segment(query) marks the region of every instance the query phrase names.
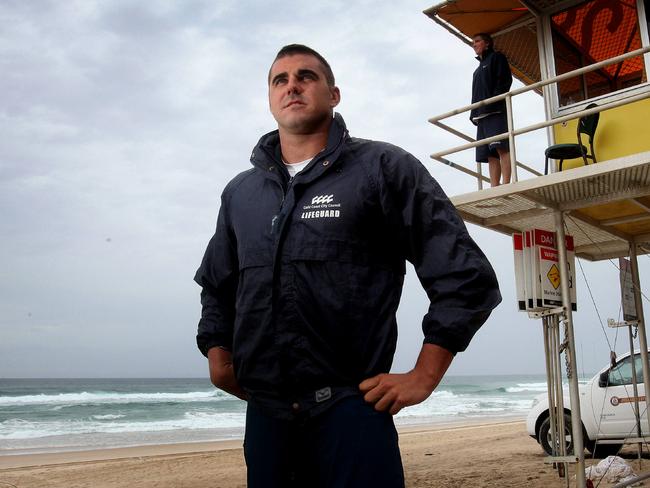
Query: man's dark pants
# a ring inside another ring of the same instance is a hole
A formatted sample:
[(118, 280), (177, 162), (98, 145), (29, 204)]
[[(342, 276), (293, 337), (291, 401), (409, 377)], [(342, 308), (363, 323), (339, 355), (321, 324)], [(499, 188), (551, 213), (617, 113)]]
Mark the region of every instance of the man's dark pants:
[(276, 419), (265, 414), (257, 407), (249, 403), (247, 410), (244, 450), (248, 471), (248, 488), (355, 488), (368, 486), (374, 488), (404, 488), (404, 478), (396, 431), (391, 414), (377, 412), (359, 396), (352, 396), (341, 400), (324, 412), (313, 417), (297, 415), (293, 420)]

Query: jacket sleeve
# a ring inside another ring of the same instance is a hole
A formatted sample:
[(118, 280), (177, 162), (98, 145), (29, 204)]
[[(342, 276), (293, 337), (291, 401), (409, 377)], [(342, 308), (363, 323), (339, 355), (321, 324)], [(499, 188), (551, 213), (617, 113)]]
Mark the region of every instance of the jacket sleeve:
[(491, 96), (494, 96), (508, 92), (512, 84), (512, 75), (508, 61), (505, 55), (499, 52), (495, 52), (492, 74), (494, 81), (494, 91)]
[(497, 279), (493, 269), (483, 253), (469, 235), (464, 224), (444, 192), (423, 165), (407, 152), (395, 160), (382, 165), (382, 176), (380, 180), (380, 192), (384, 211), (389, 217), (392, 227), (397, 227), (395, 234), (400, 235), (399, 244), (405, 258), (413, 264), (418, 277), (430, 301), (428, 312), (423, 319), (424, 342), (438, 345), (454, 353), (465, 350), (474, 335), (501, 300)]
[(203, 354), (207, 356), (208, 349), (218, 346), (232, 351), (233, 332), (235, 312), (235, 298), (238, 279), (238, 263), (235, 237), (228, 220), (228, 212), (226, 199), (223, 195), (216, 230), (207, 247), (202, 262), (195, 275), (194, 281), (202, 287), (201, 297), (202, 311), (196, 338), (198, 347)]

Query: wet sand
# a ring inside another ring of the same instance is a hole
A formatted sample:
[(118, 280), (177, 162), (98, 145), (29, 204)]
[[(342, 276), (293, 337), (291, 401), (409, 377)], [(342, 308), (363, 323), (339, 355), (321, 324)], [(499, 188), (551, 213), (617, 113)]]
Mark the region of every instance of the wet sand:
[[(50, 454), (8, 455), (0, 456), (0, 487), (33, 488), (115, 488), (132, 487), (155, 488), (226, 488), (245, 487), (245, 465), (240, 441), (231, 441), (165, 445)], [(400, 441), (407, 487), (412, 488), (428, 487), (445, 488), (474, 487), (492, 488), (515, 487), (562, 487), (567, 485), (552, 466), (543, 462), (545, 456), (538, 444), (527, 435), (523, 420), (447, 426), (435, 425), (400, 428)], [(627, 459), (635, 471), (639, 472), (637, 460)], [(645, 459), (643, 467), (645, 471), (650, 471), (650, 460)], [(571, 486), (575, 486), (573, 479), (574, 469), (570, 467)], [(602, 482), (601, 487), (612, 486)]]

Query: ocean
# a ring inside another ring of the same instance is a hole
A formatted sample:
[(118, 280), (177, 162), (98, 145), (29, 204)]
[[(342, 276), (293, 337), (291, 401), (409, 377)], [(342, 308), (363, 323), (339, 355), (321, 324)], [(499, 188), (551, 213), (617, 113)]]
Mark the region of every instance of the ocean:
[[(243, 438), (246, 403), (214, 388), (206, 378), (175, 379), (0, 379), (0, 455), (95, 449), (142, 445), (234, 439)], [(397, 425), (410, 425), (519, 417), (525, 417), (534, 397), (546, 391), (545, 377), (541, 375), (506, 375), (502, 376), (446, 376), (430, 398), (421, 404), (403, 409), (395, 418)]]

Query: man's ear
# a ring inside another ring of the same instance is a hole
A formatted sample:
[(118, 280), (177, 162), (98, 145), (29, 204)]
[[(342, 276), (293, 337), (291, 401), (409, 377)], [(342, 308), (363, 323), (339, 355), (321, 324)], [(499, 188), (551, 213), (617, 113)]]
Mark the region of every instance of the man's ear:
[(331, 97), (330, 106), (333, 108), (337, 106), (340, 103), (341, 97), (340, 91), (338, 87), (335, 86), (330, 88)]

